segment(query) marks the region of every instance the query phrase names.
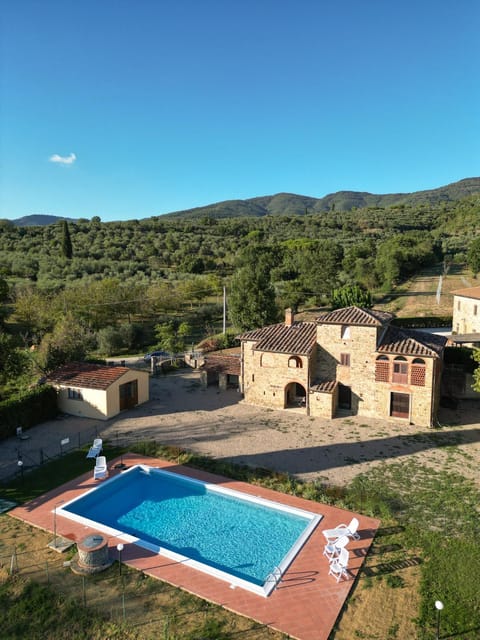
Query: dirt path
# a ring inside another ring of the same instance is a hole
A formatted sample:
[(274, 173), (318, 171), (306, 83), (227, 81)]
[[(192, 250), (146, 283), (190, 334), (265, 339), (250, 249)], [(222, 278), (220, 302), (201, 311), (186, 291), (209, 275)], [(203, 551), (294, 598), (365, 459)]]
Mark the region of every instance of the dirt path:
[[(443, 263), (423, 270), (410, 281), (408, 291), (395, 297), (393, 302), (384, 305), (384, 309), (395, 313), (400, 317), (445, 316), (451, 316), (453, 305), (453, 291), (475, 285), (469, 269), (463, 269), (457, 265), (450, 266), (447, 274), (443, 274)], [(442, 274), (442, 282), (439, 302), (437, 298), (437, 292), (439, 285), (439, 279)]]

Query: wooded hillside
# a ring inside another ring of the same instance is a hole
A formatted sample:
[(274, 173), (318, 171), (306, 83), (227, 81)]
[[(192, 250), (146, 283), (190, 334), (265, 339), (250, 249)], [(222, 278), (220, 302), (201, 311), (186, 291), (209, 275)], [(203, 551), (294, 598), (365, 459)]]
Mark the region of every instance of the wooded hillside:
[[(14, 346), (37, 347), (36, 364), (45, 371), (67, 359), (80, 359), (88, 353), (101, 356), (137, 352), (154, 348), (181, 350), (221, 331), (223, 286), (227, 289), (228, 324), (234, 332), (277, 321), (286, 307), (298, 309), (334, 305), (339, 299), (367, 304), (395, 296), (398, 285), (428, 267), (435, 267), (434, 272), (448, 271), (449, 265), (469, 264), (472, 277), (480, 270), (480, 195), (472, 195), (455, 202), (443, 201), (433, 204), (403, 204), (297, 215), (179, 219), (162, 216), (143, 220), (102, 223), (98, 217), (74, 222), (61, 221), (49, 226), (17, 227), (7, 221), (0, 222), (0, 323), (0, 338), (8, 355)], [(12, 360), (3, 376), (15, 382), (23, 361)], [(229, 345), (228, 335), (221, 344), (212, 342), (213, 346)]]

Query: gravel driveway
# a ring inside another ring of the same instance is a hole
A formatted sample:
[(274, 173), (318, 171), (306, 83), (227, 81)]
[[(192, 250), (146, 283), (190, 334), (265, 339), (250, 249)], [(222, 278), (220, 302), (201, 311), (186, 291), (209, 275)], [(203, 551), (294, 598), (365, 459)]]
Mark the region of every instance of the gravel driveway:
[(327, 483), (343, 485), (372, 465), (401, 460), (413, 455), (420, 463), (459, 472), (480, 484), (478, 473), (480, 466), (480, 406), (474, 402), (464, 403), (455, 411), (443, 411), (439, 421), (447, 426), (434, 430), (412, 426), (401, 422), (355, 417), (341, 417), (331, 420), (307, 417), (297, 409), (277, 411), (246, 405), (236, 390), (221, 392), (215, 387), (201, 388), (198, 372), (188, 369), (151, 379), (150, 402), (105, 421), (63, 416), (28, 430), (29, 439), (10, 438), (0, 444), (0, 480), (18, 471), (17, 462), (21, 456), (26, 470), (30, 464), (37, 463), (41, 451), (44, 457), (58, 455), (61, 450), (89, 443), (96, 435), (122, 444), (152, 438), (163, 444), (174, 445), (220, 459), (288, 472), (304, 479), (321, 479)]

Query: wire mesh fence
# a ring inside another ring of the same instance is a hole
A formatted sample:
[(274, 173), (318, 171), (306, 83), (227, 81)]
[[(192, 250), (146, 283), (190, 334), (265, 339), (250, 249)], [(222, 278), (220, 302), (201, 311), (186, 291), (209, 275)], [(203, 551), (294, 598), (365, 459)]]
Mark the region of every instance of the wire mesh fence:
[(212, 630), (219, 629), (228, 630), (235, 637), (244, 640), (257, 640), (277, 638), (281, 635), (264, 625), (234, 614), (212, 603), (202, 600), (179, 588), (148, 576), (142, 572), (125, 567), (116, 561), (104, 572), (86, 576), (75, 574), (71, 569), (73, 551), (68, 554), (58, 554), (46, 547), (25, 550), (12, 539), (6, 542), (0, 538), (0, 572), (12, 576), (20, 576), (41, 585), (48, 585), (65, 599), (96, 614), (104, 620), (119, 624), (125, 623), (137, 628), (142, 637), (182, 638), (186, 637), (200, 640), (219, 637)]
[(4, 544), (0, 556), (0, 568), (10, 576), (18, 575), (40, 584), (49, 584), (65, 598), (69, 598), (79, 605), (93, 609), (104, 618), (117, 622), (124, 621), (134, 625), (142, 625), (165, 621), (171, 616), (171, 607), (167, 606), (175, 598), (177, 602), (175, 609), (175, 619), (185, 614), (197, 616), (203, 613), (209, 608), (208, 603), (195, 598), (166, 583), (150, 578), (141, 572), (127, 569), (123, 566), (121, 572), (119, 563), (115, 561), (110, 568), (103, 572), (91, 575), (78, 575), (71, 570), (72, 561), (61, 554), (42, 549), (21, 552), (16, 546), (7, 549)]
[(28, 435), (23, 435), (23, 437), (17, 439), (16, 445), (11, 451), (9, 458), (3, 457), (1, 464), (1, 473), (0, 484), (8, 483), (9, 481), (43, 465), (48, 462), (58, 459), (67, 454), (85, 447), (92, 444), (93, 440), (98, 437), (99, 431), (99, 427), (95, 426), (81, 431), (66, 433), (57, 438), (51, 439), (41, 447), (34, 448), (28, 441)]

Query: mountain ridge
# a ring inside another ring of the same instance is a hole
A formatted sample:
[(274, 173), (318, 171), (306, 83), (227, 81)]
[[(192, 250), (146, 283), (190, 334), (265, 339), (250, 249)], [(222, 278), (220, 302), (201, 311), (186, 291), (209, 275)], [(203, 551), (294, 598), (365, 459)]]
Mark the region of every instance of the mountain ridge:
[(261, 196), (243, 200), (228, 200), (186, 210), (163, 214), (162, 217), (181, 219), (204, 217), (230, 217), (246, 215), (257, 217), (267, 215), (303, 215), (307, 213), (320, 213), (330, 211), (334, 209), (338, 211), (347, 211), (353, 208), (372, 207), (386, 207), (390, 206), (427, 203), (450, 202), (458, 200), (473, 194), (480, 193), (480, 177), (473, 177), (464, 179), (438, 188), (408, 193), (378, 194), (344, 190), (329, 194), (321, 198), (283, 192), (268, 196)]
[(77, 222), (77, 219), (75, 219), (63, 216), (58, 216), (47, 214), (33, 214), (14, 219), (9, 221), (15, 226), (23, 227), (24, 226), (45, 226), (56, 223), (62, 220), (66, 220), (68, 222)]
[[(394, 206), (422, 204), (437, 204), (441, 202), (453, 202), (473, 194), (480, 194), (480, 176), (463, 179), (438, 188), (406, 193), (378, 194), (345, 190), (332, 193), (320, 198), (285, 192), (264, 196), (259, 196), (247, 199), (232, 199), (188, 209), (150, 216), (150, 218), (181, 219), (247, 217), (301, 215), (334, 211), (348, 211), (354, 208), (375, 207), (384, 208)], [(77, 223), (76, 219), (61, 216), (34, 214), (9, 221), (16, 226), (40, 226), (53, 224), (61, 220)]]

